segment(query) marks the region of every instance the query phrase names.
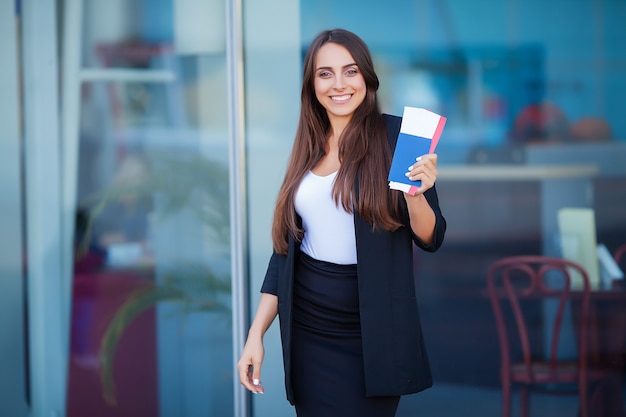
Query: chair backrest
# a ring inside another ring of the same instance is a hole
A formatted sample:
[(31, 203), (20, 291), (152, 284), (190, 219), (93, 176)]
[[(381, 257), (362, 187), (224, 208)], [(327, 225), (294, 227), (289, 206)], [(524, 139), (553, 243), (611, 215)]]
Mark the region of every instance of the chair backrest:
[(626, 258), (625, 256), (626, 254), (626, 244), (623, 244), (616, 249), (613, 255), (614, 259), (617, 264), (621, 266), (622, 258)]
[[(531, 365), (537, 359), (550, 363), (551, 380), (556, 380), (556, 365), (559, 359), (559, 344), (562, 334), (565, 313), (569, 307), (576, 318), (571, 322), (575, 324), (575, 336), (580, 369), (586, 369), (588, 350), (588, 333), (590, 293), (589, 278), (583, 267), (576, 263), (565, 259), (543, 256), (513, 256), (496, 261), (490, 268), (488, 274), (488, 291), (495, 317), (500, 345), (503, 370), (511, 366), (513, 351), (519, 352), (523, 361), (528, 380), (532, 380)], [(544, 352), (543, 337), (544, 310), (546, 299), (555, 308), (550, 331), (550, 344), (548, 352)], [(533, 342), (533, 335), (539, 335), (539, 346)], [(514, 346), (511, 340), (517, 340), (520, 346)], [(536, 306), (531, 309), (527, 303)]]

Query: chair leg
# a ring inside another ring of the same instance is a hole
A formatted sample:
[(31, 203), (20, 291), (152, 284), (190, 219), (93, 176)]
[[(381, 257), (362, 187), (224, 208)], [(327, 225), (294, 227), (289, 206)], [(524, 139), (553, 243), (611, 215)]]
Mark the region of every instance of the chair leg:
[(529, 391), (527, 387), (523, 386), (520, 391), (521, 414), (521, 417), (529, 417), (529, 406), (530, 408), (529, 399)]
[(594, 396), (596, 400), (595, 404), (598, 404), (598, 415), (600, 416), (604, 416), (605, 414), (605, 409), (608, 413), (608, 409), (605, 405), (605, 386), (603, 383), (599, 384), (595, 391), (596, 391), (595, 395)]
[[(581, 409), (580, 416), (583, 417), (604, 416), (604, 404), (605, 400), (604, 393), (605, 395), (604, 387), (604, 383), (599, 383), (594, 386), (588, 387), (584, 392), (589, 394), (586, 394), (586, 399), (584, 399), (581, 391), (580, 405)], [(587, 403), (587, 407), (583, 409), (585, 401)]]
[(507, 382), (502, 382), (502, 417), (510, 417), (511, 413), (511, 388), (512, 390), (511, 384)]
[(589, 406), (588, 391), (589, 387), (584, 384), (579, 384), (579, 396), (580, 410), (580, 414), (579, 412), (580, 417), (589, 417)]

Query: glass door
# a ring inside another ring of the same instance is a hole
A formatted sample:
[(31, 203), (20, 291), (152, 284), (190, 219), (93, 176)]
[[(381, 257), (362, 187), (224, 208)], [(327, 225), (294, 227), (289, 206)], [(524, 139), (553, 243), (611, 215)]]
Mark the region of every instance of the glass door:
[[(67, 416), (145, 416), (178, 417), (234, 414), (231, 281), (228, 94), (225, 12), (224, 1), (66, 0), (64, 19), (66, 49), (65, 71), (76, 71), (77, 77), (66, 77), (65, 93), (76, 91), (75, 121), (68, 115), (67, 130), (76, 129), (76, 207)], [(74, 111), (70, 99), (67, 112)]]
[[(250, 311), (254, 313), (260, 297), (260, 289), (272, 250), (271, 225), (274, 206), (279, 187), (282, 181), (297, 125), (300, 106), (299, 100), (302, 58), (300, 2), (288, 0), (269, 0), (262, 2), (244, 1), (243, 14), (245, 25), (244, 40), (247, 172), (247, 200), (250, 226), (248, 234), (250, 266)], [(276, 320), (264, 338), (265, 357), (262, 369), (262, 380), (266, 389), (264, 396), (252, 396), (252, 415), (281, 417), (294, 416), (295, 412), (286, 400), (278, 321)]]
[(3, 63), (0, 67), (0, 143), (0, 191), (2, 198), (0, 205), (0, 245), (0, 269), (1, 273), (0, 286), (0, 331), (3, 336), (0, 342), (0, 365), (3, 370), (0, 374), (0, 390), (2, 397), (0, 404), (0, 415), (23, 417), (29, 413), (29, 392), (27, 387), (28, 373), (27, 335), (25, 311), (26, 307), (24, 230), (22, 226), (24, 217), (22, 172), (23, 166), (20, 103), (21, 99), (18, 55), (19, 45), (19, 17), (14, 2), (0, 2), (0, 49), (3, 55)]

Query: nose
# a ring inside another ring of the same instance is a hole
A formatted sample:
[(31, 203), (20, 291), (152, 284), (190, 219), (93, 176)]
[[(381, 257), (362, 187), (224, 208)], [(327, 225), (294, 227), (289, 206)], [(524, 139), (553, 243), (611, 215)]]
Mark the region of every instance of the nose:
[(344, 79), (342, 75), (338, 75), (335, 77), (335, 81), (333, 87), (336, 89), (340, 90), (345, 88), (345, 84)]

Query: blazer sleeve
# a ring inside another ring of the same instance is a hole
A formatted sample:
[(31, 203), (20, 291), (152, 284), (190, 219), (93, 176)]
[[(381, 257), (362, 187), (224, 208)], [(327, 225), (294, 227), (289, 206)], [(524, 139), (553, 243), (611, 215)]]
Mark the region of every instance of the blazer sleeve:
[[(436, 186), (434, 186), (423, 194), (433, 211), (436, 219), (433, 241), (431, 244), (425, 244), (414, 234), (410, 225), (410, 219), (404, 201), (402, 210), (405, 214), (405, 225), (410, 231), (412, 239), (419, 248), (429, 252), (434, 252), (442, 245), (447, 225), (445, 219), (442, 214), (439, 204)], [(392, 151), (395, 149), (396, 142), (400, 131), (402, 119), (401, 117), (387, 114), (383, 114), (383, 119), (385, 123), (388, 138)]]
[[(427, 245), (422, 242), (414, 233), (410, 225), (410, 219), (407, 219), (409, 223), (407, 226), (409, 229), (413, 240), (418, 247), (429, 252), (434, 252), (439, 249), (443, 242), (447, 225), (446, 221), (441, 212), (438, 200), (438, 196), (436, 190), (436, 186), (434, 186), (425, 192), (424, 195), (433, 211), (436, 218), (433, 238), (433, 242)], [(408, 212), (406, 217), (408, 218)]]
[(279, 254), (273, 251), (272, 255), (269, 261), (266, 273), (261, 289), (261, 293), (268, 293), (273, 295), (277, 295), (278, 291), (278, 274)]

